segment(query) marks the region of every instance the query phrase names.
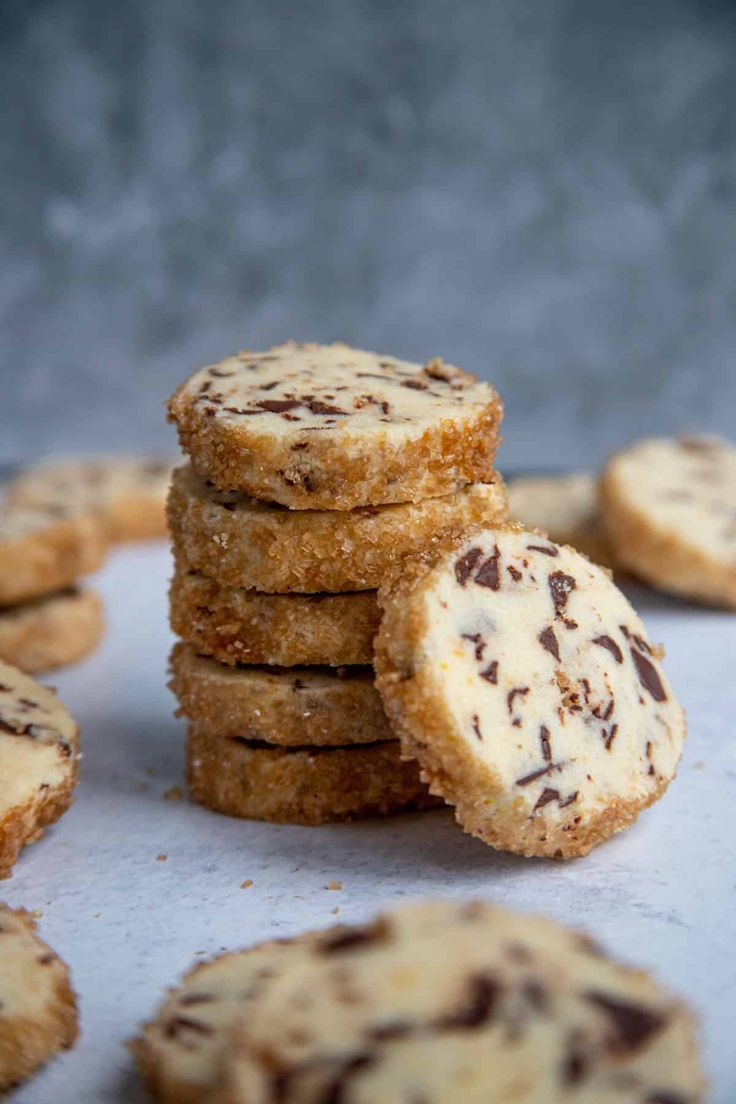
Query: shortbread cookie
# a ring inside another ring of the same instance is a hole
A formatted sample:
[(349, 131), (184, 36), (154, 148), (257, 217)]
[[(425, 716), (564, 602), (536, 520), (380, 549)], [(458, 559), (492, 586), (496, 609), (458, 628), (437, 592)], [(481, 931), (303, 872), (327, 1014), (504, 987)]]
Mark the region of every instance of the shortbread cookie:
[(685, 733), (684, 715), (661, 668), (661, 651), (650, 647), (640, 619), (606, 572), (569, 547), (558, 546), (532, 531), (508, 525), (465, 536), (432, 561), (414, 561), (381, 595), (385, 615), (376, 644), (377, 683), (391, 722), (400, 735), (405, 753), (417, 757), (432, 789), (454, 805), (460, 825), (495, 847), (533, 856), (569, 857), (582, 854), (631, 822), (663, 793), (676, 773)]
[(655, 439), (643, 441), (612, 457), (604, 472), (601, 487), (603, 515), (617, 558), (631, 571), (653, 585), (687, 598), (736, 609), (736, 448), (720, 438), (692, 437), (679, 440)]
[(375, 688), (373, 668), (351, 666), (342, 668), (298, 667), (285, 668), (257, 666), (229, 667), (198, 653), (193, 645), (179, 642), (172, 651), (170, 686), (180, 704), (179, 715), (188, 717), (202, 732), (224, 738), (239, 737), (284, 746), (341, 746), (379, 742), (394, 739), (379, 696)]
[(595, 562), (608, 567), (614, 567), (613, 552), (605, 532), (600, 515), (597, 481), (594, 476), (583, 472), (567, 476), (527, 477), (510, 480), (508, 486), (509, 518), (527, 527), (543, 531), (556, 543), (570, 545), (582, 552)]
[(469, 483), (491, 481), (502, 413), (501, 401), (492, 387), (436, 358), (423, 366), (337, 344), (326, 346), (286, 343), (262, 353), (246, 351), (199, 371), (179, 387), (169, 403), (169, 416), (177, 425), (181, 444), (197, 471), (225, 490), (237, 490), (296, 509), (347, 510), (360, 506), (413, 501), (451, 493)]
[(107, 456), (47, 461), (28, 469), (9, 485), (7, 492), (9, 501), (31, 507), (65, 507), (75, 512), (94, 513), (104, 525), (109, 539), (116, 542), (166, 536), (165, 502), (173, 464), (173, 459), (153, 457)]
[(331, 1101), (349, 1104), (586, 1104), (698, 1104), (705, 1099), (693, 1020), (688, 1010), (647, 975), (611, 959), (586, 937), (543, 918), (515, 914), (483, 903), (435, 902), (405, 906), (367, 925), (326, 932), (317, 947), (304, 949), (303, 959), (266, 986), (257, 1004), (238, 1015), (219, 1090), (210, 1099), (213, 1104), (301, 1104)]
[(169, 524), (175, 552), (184, 557), (190, 566), (226, 585), (242, 586), (245, 579), (254, 589), (268, 593), (340, 592), (378, 588), (387, 570), (410, 552), (433, 546), (439, 539), (476, 525), (498, 523), (506, 518), (506, 492), (500, 475), (492, 483), (472, 484), (452, 494), (415, 503), (363, 507), (348, 511), (324, 510), (291, 510), (238, 493), (221, 491), (187, 466), (175, 470), (168, 505)]
[(60, 1051), (70, 1048), (77, 1039), (78, 1025), (76, 1001), (67, 966), (36, 933), (36, 926), (30, 914), (24, 910), (14, 910), (0, 903), (0, 1095), (30, 1075)]
[(0, 816), (0, 879), (9, 875), (22, 847), (38, 839), (46, 826), (56, 821), (70, 805), (72, 792), (77, 780), (77, 726), (53, 692), (9, 665), (0, 662)]
[(97, 593), (87, 589), (70, 588), (45, 598), (39, 598), (17, 606), (0, 608), (0, 661), (8, 662), (30, 674), (48, 671), (78, 662), (96, 649), (104, 634), (104, 621), (102, 601)]
[(389, 814), (404, 810), (435, 806), (440, 803), (427, 792), (415, 763), (401, 761), (398, 741), (335, 747), (279, 748), (240, 737), (223, 738), (206, 734), (190, 725), (187, 747), (187, 774), (189, 787), (194, 800), (220, 813), (243, 818), (307, 825)]
[(201, 652), (228, 664), (246, 663), (284, 666), (301, 665), (322, 665), (335, 666), (372, 663), (373, 640), (378, 628), (379, 612), (375, 590), (348, 594), (272, 595), (234, 587), (226, 587), (178, 563), (170, 588), (171, 625), (174, 632), (193, 644)]
[(107, 552), (107, 539), (98, 521), (90, 515), (59, 508), (50, 509), (7, 506), (0, 508), (0, 606), (15, 604), (68, 587), (82, 575), (95, 571), (102, 566)]

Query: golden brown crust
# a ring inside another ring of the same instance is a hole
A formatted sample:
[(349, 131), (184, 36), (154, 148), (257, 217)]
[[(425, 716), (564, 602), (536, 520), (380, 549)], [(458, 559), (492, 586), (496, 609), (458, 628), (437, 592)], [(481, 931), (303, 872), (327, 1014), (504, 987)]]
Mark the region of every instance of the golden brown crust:
[(9, 878), (22, 848), (35, 842), (43, 836), (44, 829), (54, 823), (65, 813), (72, 803), (74, 789), (78, 781), (78, 768), (76, 762), (70, 764), (69, 776), (56, 786), (45, 789), (22, 804), (13, 807), (0, 817), (0, 879)]
[(308, 825), (390, 814), (406, 809), (428, 808), (441, 803), (429, 795), (420, 780), (416, 764), (401, 761), (397, 741), (345, 748), (273, 749), (204, 734), (191, 725), (187, 745), (187, 771), (189, 787), (194, 800), (218, 812), (242, 818)]
[(17, 526), (18, 531), (6, 536), (2, 533), (3, 526), (23, 517), (32, 517), (28, 511), (21, 509), (9, 509), (0, 513), (0, 606), (14, 604), (69, 587), (82, 575), (98, 570), (106, 558), (108, 544), (106, 536), (97, 519), (90, 515), (78, 514), (62, 517), (38, 514), (38, 524)]
[(78, 662), (96, 649), (104, 633), (104, 612), (100, 596), (94, 590), (71, 590), (6, 609), (0, 609), (0, 660), (10, 663), (30, 674), (48, 671)]
[(271, 595), (233, 587), (224, 587), (206, 576), (188, 571), (180, 562), (175, 569), (170, 591), (171, 626), (175, 633), (196, 646), (197, 650), (230, 665), (244, 663), (283, 666), (306, 665), (363, 665), (372, 663), (372, 642), (378, 627), (379, 614), (375, 591), (363, 591), (350, 594), (289, 595)]
[(394, 738), (374, 684), (373, 669), (347, 667), (336, 673), (330, 668), (310, 668), (226, 667), (211, 658), (200, 656), (192, 645), (179, 642), (172, 651), (170, 687), (180, 702), (179, 715), (186, 716), (202, 732), (223, 738), (240, 736), (282, 746), (342, 746), (380, 742)]
[(242, 586), (244, 582), (264, 593), (338, 592), (378, 588), (386, 571), (409, 553), (474, 524), (498, 522), (506, 517), (506, 496), (502, 478), (497, 475), (492, 483), (475, 484), (447, 496), (391, 506), (359, 508), (351, 511), (313, 510), (294, 511), (232, 493), (218, 491), (186, 466), (175, 470), (168, 502), (169, 523), (175, 553), (184, 557), (190, 566), (226, 585)]

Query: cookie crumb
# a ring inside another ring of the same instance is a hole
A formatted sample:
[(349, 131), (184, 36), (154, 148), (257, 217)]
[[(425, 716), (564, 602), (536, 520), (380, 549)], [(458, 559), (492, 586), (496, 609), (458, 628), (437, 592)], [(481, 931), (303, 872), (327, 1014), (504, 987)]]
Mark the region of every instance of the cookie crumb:
[(243, 889), (247, 889), (253, 886), (253, 879), (246, 879), (241, 883), (240, 888)]
[(702, 760), (697, 760), (693, 765), (693, 769), (700, 771), (705, 770), (705, 762)]
[(164, 862), (168, 860), (168, 855), (164, 853), (159, 853), (156, 858), (156, 861), (160, 862)]
[(331, 915), (335, 915), (339, 914), (340, 910), (340, 906), (334, 906), (331, 910)]
[(177, 785), (175, 785), (166, 790), (163, 795), (164, 800), (169, 801), (178, 801), (182, 799), (183, 793), (181, 787)]
[(325, 888), (329, 891), (339, 891), (343, 889), (343, 883), (338, 880), (332, 880), (328, 882)]
[(41, 919), (44, 915), (44, 911), (40, 909), (31, 910), (31, 916), (35, 919)]

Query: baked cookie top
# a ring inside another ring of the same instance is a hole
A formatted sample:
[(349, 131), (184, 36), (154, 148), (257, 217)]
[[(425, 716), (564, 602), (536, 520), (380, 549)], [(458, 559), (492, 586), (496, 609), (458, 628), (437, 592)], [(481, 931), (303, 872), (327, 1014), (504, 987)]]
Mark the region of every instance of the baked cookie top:
[(261, 353), (245, 352), (199, 371), (181, 385), (169, 402), (169, 416), (177, 425), (182, 446), (190, 454), (195, 468), (222, 489), (241, 491), (297, 509), (350, 509), (357, 506), (407, 501), (449, 493), (467, 483), (490, 479), (503, 407), (492, 386), (436, 359), (423, 366), (337, 344), (325, 346), (289, 342)]
[(497, 847), (527, 854), (566, 857), (581, 854), (634, 819), (640, 809), (654, 802), (675, 775), (685, 733), (684, 716), (662, 669), (661, 650), (651, 647), (640, 619), (606, 572), (575, 551), (519, 527), (505, 526), (465, 536), (433, 561), (416, 561), (379, 595), (385, 614), (376, 642), (377, 685), (406, 753), (418, 758), (433, 788), (454, 805), (461, 825)]
[(405, 906), (366, 925), (329, 931), (308, 952), (309, 962), (296, 964), (266, 990), (252, 1015), (238, 1018), (217, 1104), (253, 1104), (338, 1100), (343, 1104), (398, 1104), (409, 1101), (485, 1104), (586, 1101), (597, 1104), (631, 1104), (639, 1101), (693, 1104), (701, 1100), (702, 1081), (696, 1055), (693, 1025), (687, 1010), (646, 975), (610, 959), (588, 938), (545, 919), (515, 914), (482, 903), (441, 901)]

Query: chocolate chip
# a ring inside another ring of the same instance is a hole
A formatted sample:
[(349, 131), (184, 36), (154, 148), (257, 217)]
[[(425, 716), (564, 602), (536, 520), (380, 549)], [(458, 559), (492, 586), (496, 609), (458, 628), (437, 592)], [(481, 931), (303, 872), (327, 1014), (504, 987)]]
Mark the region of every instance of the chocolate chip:
[(349, 412), (332, 405), (320, 401), (315, 399), (311, 399), (303, 404), (308, 408), (310, 412), (316, 415), (339, 415), (348, 416)]
[(410, 389), (419, 390), (427, 390), (428, 385), (420, 380), (414, 379), (409, 379), (402, 382), (402, 386)]
[(610, 751), (613, 742), (618, 730), (618, 724), (613, 724), (608, 731), (604, 729), (602, 733), (605, 748)]
[(655, 701), (660, 702), (667, 700), (667, 696), (660, 678), (652, 662), (634, 647), (630, 647), (631, 654), (636, 668), (639, 680)]
[(473, 547), (458, 560), (455, 565), (455, 573), (457, 581), (461, 587), (465, 586), (478, 561), (482, 555), (482, 551), (480, 547)]
[(665, 1026), (666, 1020), (664, 1016), (641, 1005), (623, 1001), (600, 992), (587, 992), (582, 995), (586, 1000), (601, 1010), (608, 1017), (612, 1032), (609, 1042), (611, 1053), (626, 1054), (636, 1051)]
[(473, 714), (472, 723), (474, 733), (478, 740), (482, 742), (483, 738), (480, 728), (479, 717), (477, 714)]
[(529, 692), (529, 687), (519, 687), (511, 690), (507, 695), (507, 706), (510, 716), (513, 712), (513, 708), (515, 697), (525, 697)]
[(571, 576), (560, 571), (552, 573), (549, 577), (548, 583), (551, 594), (556, 616), (562, 618), (566, 608), (568, 599), (571, 592), (576, 589), (576, 580)]
[(496, 686), (497, 682), (498, 668), (499, 664), (497, 660), (493, 660), (484, 670), (480, 672), (480, 677), (492, 684)]
[(462, 638), (474, 644), (474, 650), (475, 658), (478, 662), (482, 660), (486, 644), (483, 637), (479, 632), (475, 634), (461, 634)]
[(553, 627), (549, 626), (540, 633), (538, 638), (543, 647), (559, 662), (560, 660), (559, 645)]
[(604, 634), (593, 639), (593, 643), (607, 649), (613, 656), (617, 663), (623, 663), (623, 654), (618, 644), (609, 636)]
[(560, 795), (559, 790), (546, 787), (543, 790), (533, 808), (534, 812), (543, 807), (552, 801), (559, 800)]
[(543, 759), (548, 762), (551, 762), (552, 758), (551, 750), (550, 735), (548, 728), (543, 724), (540, 728), (540, 739)]
[(499, 590), (500, 584), (499, 566), (500, 558), (500, 551), (497, 545), (495, 545), (493, 554), (484, 561), (476, 572), (474, 581), (480, 586), (486, 587), (494, 591)]
[(527, 545), (528, 550), (536, 551), (541, 553), (550, 557), (556, 557), (559, 555), (559, 551), (555, 546)]
[(526, 786), (538, 779), (546, 775), (554, 770), (558, 769), (558, 764), (551, 763), (548, 765), (538, 769), (516, 780), (516, 785), (522, 787)]
[(274, 413), (282, 413), (288, 411), (294, 410), (302, 405), (301, 401), (294, 399), (284, 399), (282, 400), (260, 400), (255, 404), (264, 411)]
[(324, 954), (332, 954), (359, 947), (363, 948), (383, 941), (388, 936), (388, 927), (379, 921), (369, 926), (361, 927), (346, 927), (328, 933), (319, 941), (319, 950)]
[(559, 802), (559, 808), (561, 809), (566, 807), (570, 805), (576, 801), (579, 795), (579, 791), (575, 791), (562, 801)]
[(512, 565), (507, 566), (507, 570), (513, 580), (516, 582), (520, 581), (522, 578), (522, 572), (520, 571)]
[(461, 1006), (454, 1012), (439, 1019), (438, 1026), (444, 1029), (461, 1028), (473, 1028), (481, 1026), (487, 1023), (491, 1020), (495, 1006), (500, 995), (500, 988), (498, 982), (488, 974), (478, 973), (469, 978), (467, 984), (467, 994)]
[(183, 1006), (187, 1006), (187, 1007), (204, 1003), (210, 1003), (216, 999), (213, 994), (192, 992), (181, 996), (178, 1003)]
[(171, 1018), (167, 1023), (165, 1029), (166, 1036), (170, 1038), (175, 1038), (183, 1031), (190, 1031), (202, 1035), (209, 1035), (213, 1034), (213, 1030), (210, 1026), (187, 1017), (179, 1016)]

